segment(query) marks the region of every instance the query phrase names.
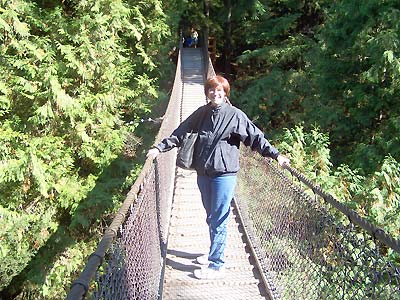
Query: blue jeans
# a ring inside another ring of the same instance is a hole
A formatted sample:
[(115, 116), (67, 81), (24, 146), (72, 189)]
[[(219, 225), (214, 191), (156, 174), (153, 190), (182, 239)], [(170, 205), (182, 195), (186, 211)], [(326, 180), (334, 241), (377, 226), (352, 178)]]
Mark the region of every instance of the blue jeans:
[(233, 197), (236, 184), (236, 175), (232, 176), (219, 176), (215, 177), (201, 176), (197, 176), (197, 183), (201, 194), (203, 205), (206, 211), (207, 216), (206, 221), (209, 227), (211, 245), (209, 254), (210, 268), (218, 269), (225, 263), (224, 258), (224, 252), (226, 243), (227, 227), (228, 219), (230, 211), (230, 204)]

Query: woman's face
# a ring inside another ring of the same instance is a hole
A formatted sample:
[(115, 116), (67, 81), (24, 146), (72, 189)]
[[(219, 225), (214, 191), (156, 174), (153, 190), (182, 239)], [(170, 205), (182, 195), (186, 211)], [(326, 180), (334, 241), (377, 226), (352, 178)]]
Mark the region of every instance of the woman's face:
[(210, 89), (209, 88), (207, 97), (210, 99), (212, 106), (218, 106), (222, 104), (225, 100), (224, 100), (226, 95), (224, 90), (222, 86), (218, 86), (213, 89)]

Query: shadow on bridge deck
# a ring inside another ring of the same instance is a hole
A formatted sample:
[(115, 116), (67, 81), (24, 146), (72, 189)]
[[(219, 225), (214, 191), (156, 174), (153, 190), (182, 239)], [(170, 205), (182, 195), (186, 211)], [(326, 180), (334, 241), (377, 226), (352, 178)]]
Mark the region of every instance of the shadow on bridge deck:
[[(174, 200), (171, 212), (165, 273), (163, 289), (163, 299), (183, 299), (187, 300), (214, 299), (250, 299), (254, 300), (261, 299), (268, 299), (260, 274), (256, 267), (245, 240), (239, 218), (234, 209), (229, 221), (226, 251), (226, 278), (217, 280), (199, 280), (193, 277), (193, 271), (201, 266), (195, 263), (196, 257), (208, 252), (210, 244), (207, 225), (205, 221), (206, 215), (201, 203), (200, 193), (197, 188), (195, 172), (180, 169), (176, 171)], [(197, 108), (205, 103), (203, 80), (203, 69), (201, 49), (193, 49), (185, 48), (182, 53), (183, 87), (182, 120)]]

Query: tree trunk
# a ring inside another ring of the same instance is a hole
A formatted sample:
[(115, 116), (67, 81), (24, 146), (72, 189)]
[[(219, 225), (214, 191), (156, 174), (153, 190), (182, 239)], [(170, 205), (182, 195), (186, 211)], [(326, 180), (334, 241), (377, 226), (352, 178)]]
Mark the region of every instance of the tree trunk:
[(205, 0), (204, 3), (204, 13), (207, 18), (209, 18), (209, 4), (208, 0)]
[(227, 12), (227, 16), (225, 22), (225, 33), (224, 54), (224, 63), (225, 75), (229, 80), (231, 73), (231, 51), (232, 53), (231, 36), (232, 25), (231, 21), (232, 9), (232, 5), (231, 0), (224, 0), (225, 8)]
[[(209, 18), (210, 9), (208, 0), (204, 0), (204, 15), (205, 15), (208, 20)], [(203, 39), (205, 44), (204, 47), (208, 47), (209, 28), (209, 27), (207, 23), (206, 24), (204, 28), (206, 36), (207, 37)]]

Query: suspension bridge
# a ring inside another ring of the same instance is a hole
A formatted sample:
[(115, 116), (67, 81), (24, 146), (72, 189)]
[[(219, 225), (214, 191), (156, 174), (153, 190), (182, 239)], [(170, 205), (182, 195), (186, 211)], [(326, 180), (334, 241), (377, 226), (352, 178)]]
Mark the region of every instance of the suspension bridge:
[[(232, 201), (232, 214), (229, 222), (226, 255), (226, 278), (213, 280), (198, 280), (193, 277), (193, 270), (200, 267), (195, 261), (196, 257), (208, 252), (209, 243), (207, 227), (194, 172), (175, 168), (176, 149), (158, 156), (155, 161), (147, 160), (140, 175), (132, 187), (125, 200), (79, 277), (74, 281), (66, 299), (171, 299), (197, 300), (218, 298), (226, 299), (400, 299), (400, 268), (398, 262), (389, 257), (400, 254), (400, 243), (340, 203), (296, 170), (288, 166), (281, 170), (272, 163), (248, 151), (243, 152), (237, 195)], [(180, 47), (174, 84), (169, 104), (156, 140), (169, 135), (178, 124), (197, 108), (206, 103), (203, 84), (204, 80), (215, 74), (206, 47), (193, 49)]]

